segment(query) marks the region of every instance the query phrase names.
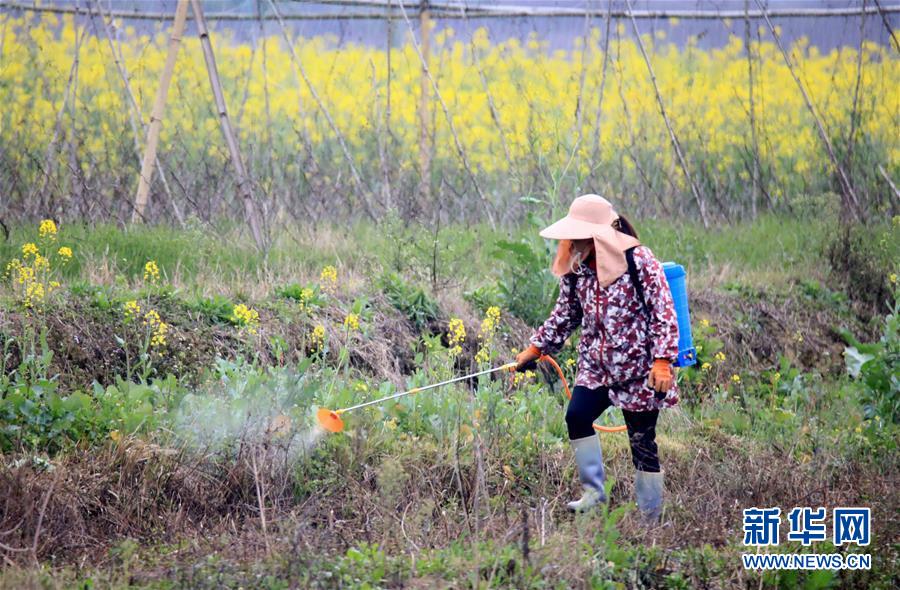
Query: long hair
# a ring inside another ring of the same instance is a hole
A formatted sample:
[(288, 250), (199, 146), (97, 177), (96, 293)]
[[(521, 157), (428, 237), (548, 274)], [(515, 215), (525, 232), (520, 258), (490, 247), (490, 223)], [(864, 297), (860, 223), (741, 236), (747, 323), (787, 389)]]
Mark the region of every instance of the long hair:
[(626, 217), (619, 215), (619, 218), (612, 224), (615, 229), (620, 232), (635, 238), (639, 237), (636, 230)]
[[(555, 257), (551, 265), (551, 271), (555, 276), (560, 277), (573, 272), (583, 262), (589, 259), (594, 249), (593, 239), (586, 239), (582, 240), (560, 240)], [(620, 215), (618, 219), (612, 223), (613, 228), (620, 232), (638, 239), (637, 232), (634, 227), (625, 217)]]

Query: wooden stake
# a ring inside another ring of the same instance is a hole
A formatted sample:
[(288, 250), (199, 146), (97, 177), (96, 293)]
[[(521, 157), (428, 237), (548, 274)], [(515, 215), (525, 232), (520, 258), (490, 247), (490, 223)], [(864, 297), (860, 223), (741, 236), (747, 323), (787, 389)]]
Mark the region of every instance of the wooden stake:
[(147, 130), (147, 137), (132, 217), (132, 223), (143, 221), (155, 163), (159, 137), (167, 99), (168, 90), (172, 77), (185, 25), (188, 5), (188, 0), (178, 0), (173, 27), (169, 40), (167, 56), (151, 113), (150, 123)]
[(200, 2), (196, 0), (190, 0), (201, 43), (212, 89), (220, 121), (220, 125), (237, 176), (238, 190), (243, 202), (248, 223), (254, 240), (258, 248), (263, 251), (266, 247), (261, 228), (261, 224), (253, 197), (251, 184), (242, 161), (237, 140), (229, 119), (224, 94), (219, 77), (212, 45)]

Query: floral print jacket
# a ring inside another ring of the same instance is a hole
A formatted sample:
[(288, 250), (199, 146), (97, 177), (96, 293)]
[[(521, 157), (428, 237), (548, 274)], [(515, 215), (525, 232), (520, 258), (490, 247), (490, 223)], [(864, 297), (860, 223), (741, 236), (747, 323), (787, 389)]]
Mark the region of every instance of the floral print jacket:
[(582, 328), (577, 369), (576, 385), (592, 388), (608, 387), (611, 402), (617, 407), (632, 411), (647, 411), (670, 407), (678, 402), (677, 386), (673, 386), (665, 395), (656, 393), (646, 382), (654, 359), (668, 359), (674, 363), (678, 353), (678, 325), (673, 301), (661, 264), (646, 246), (637, 246), (634, 251), (634, 260), (646, 299), (649, 316), (644, 311), (628, 271), (604, 289), (598, 282), (595, 268), (583, 263), (576, 271), (561, 278), (559, 296), (549, 318), (533, 334), (531, 342), (545, 354), (555, 354), (578, 326)]

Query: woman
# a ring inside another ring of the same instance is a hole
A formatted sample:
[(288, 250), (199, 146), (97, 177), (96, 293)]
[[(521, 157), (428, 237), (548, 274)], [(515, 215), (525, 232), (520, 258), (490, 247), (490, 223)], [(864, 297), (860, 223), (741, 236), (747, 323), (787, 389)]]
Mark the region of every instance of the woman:
[[(636, 472), (635, 483), (637, 505), (644, 517), (652, 522), (658, 521), (662, 512), (663, 476), (659, 462), (655, 429), (660, 409), (674, 406), (678, 400), (672, 367), (678, 353), (678, 329), (674, 306), (662, 266), (647, 247), (641, 245), (629, 221), (616, 214), (608, 200), (596, 195), (584, 195), (574, 201), (567, 216), (539, 233), (544, 238), (561, 240), (551, 271), (560, 278), (560, 295), (550, 316), (533, 334), (529, 347), (517, 356), (517, 369), (522, 370), (533, 365), (540, 355), (556, 353), (579, 324), (582, 330), (578, 351), (577, 377), (566, 414), (567, 427), (584, 492), (580, 499), (568, 504), (569, 511), (583, 511), (606, 500), (604, 485), (605, 478), (600, 442), (592, 423), (608, 408), (614, 405), (623, 411)], [(646, 307), (632, 281), (627, 262), (629, 251), (633, 259)]]

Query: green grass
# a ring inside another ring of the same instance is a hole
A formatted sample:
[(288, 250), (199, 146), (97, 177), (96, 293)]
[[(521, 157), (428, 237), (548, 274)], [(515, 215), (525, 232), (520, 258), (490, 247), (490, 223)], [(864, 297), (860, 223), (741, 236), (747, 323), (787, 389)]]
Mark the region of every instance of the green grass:
[[(279, 231), (267, 257), (258, 252), (244, 234), (236, 228), (182, 230), (163, 226), (136, 226), (125, 229), (109, 225), (63, 224), (59, 244), (71, 245), (77, 256), (63, 273), (70, 279), (95, 271), (97, 266), (108, 265), (113, 273), (132, 280), (142, 277), (145, 261), (155, 259), (164, 274), (190, 285), (197, 277), (227, 285), (256, 281), (263, 275), (300, 274), (314, 277), (325, 264), (339, 264), (343, 269), (367, 274), (372, 267), (398, 272), (427, 284), (461, 280), (474, 287), (491, 275), (496, 263), (492, 254), (497, 239), (535, 238), (539, 227), (527, 226), (496, 232), (483, 226), (448, 226), (435, 233), (426, 227), (392, 222), (377, 225), (361, 222), (349, 225), (319, 226), (314, 237), (291, 231)], [(764, 216), (752, 223), (739, 223), (707, 229), (698, 224), (680, 222), (673, 224), (657, 219), (635, 222), (643, 240), (662, 260), (675, 260), (694, 272), (726, 266), (738, 273), (762, 272), (798, 276), (814, 270), (822, 263), (822, 253), (833, 221)], [(10, 240), (0, 246), (0, 260), (4, 263), (18, 254), (21, 243), (35, 240), (35, 227), (19, 226), (12, 229)], [(893, 253), (900, 255), (896, 233), (889, 242)]]
[[(34, 315), (32, 355), (0, 374), (3, 464), (66, 465), (64, 473), (90, 472), (85, 483), (121, 468), (126, 485), (110, 497), (103, 483), (104, 511), (135, 502), (160, 522), (183, 522), (169, 501), (202, 493), (204, 533), (175, 556), (167, 550), (198, 531), (173, 531), (174, 542), (146, 517), (93, 540), (95, 553), (108, 556), (95, 567), (50, 562), (0, 575), (1, 586), (66, 587), (89, 578), (103, 587), (127, 587), (131, 579), (149, 587), (236, 585), (281, 588), (286, 576), (326, 587), (382, 587), (400, 584), (512, 587), (729, 586), (739, 576), (755, 588), (759, 579), (739, 571), (737, 506), (794, 502), (828, 489), (842, 500), (894, 512), (897, 499), (884, 491), (897, 480), (896, 385), (890, 385), (897, 340), (884, 318), (884, 346), (859, 348), (877, 357), (871, 383), (796, 365), (792, 343), (772, 340), (784, 360), (776, 366), (730, 355), (737, 335), (729, 313), (694, 334), (712, 368), (682, 371), (682, 405), (662, 418), (659, 441), (669, 473), (672, 527), (647, 535), (629, 514), (631, 466), (624, 436), (603, 435), (614, 505), (600, 516), (574, 521), (562, 513), (560, 503), (577, 486), (565, 432), (563, 394), (540, 379), (513, 386), (505, 378), (451, 387), (348, 413), (346, 433), (309, 442), (318, 406), (338, 408), (474, 370), (471, 349), (461, 359), (450, 355), (440, 336), (422, 329), (440, 314), (466, 314), (469, 346), (477, 349), (479, 312), (466, 306), (461, 294), (476, 287), (488, 291), (509, 278), (509, 267), (493, 255), (499, 239), (527, 243), (537, 273), (546, 250), (531, 226), (503, 232), (453, 225), (433, 234), (418, 226), (360, 224), (319, 228), (314, 237), (282, 233), (265, 259), (233, 228), (210, 233), (161, 227), (61, 226), (58, 243), (74, 247), (77, 259), (65, 271), (63, 306), (83, 302), (119, 335), (122, 301), (135, 296), (178, 326), (232, 343), (206, 366), (181, 366), (177, 375), (62, 387), (51, 373), (39, 315)], [(804, 300), (830, 320), (852, 318), (851, 304), (829, 277), (824, 248), (831, 238), (829, 222), (765, 217), (756, 222), (707, 230), (695, 224), (637, 223), (644, 240), (660, 258), (684, 263), (692, 277), (726, 277), (708, 284), (724, 301), (766, 306), (775, 301), (770, 289), (796, 284)], [(878, 571), (832, 578), (767, 576), (765, 588), (828, 583), (851, 587), (887, 587), (896, 567), (889, 538), (897, 523), (889, 520), (877, 541)], [(389, 361), (399, 321), (418, 326), (418, 341), (411, 343), (412, 371), (376, 377), (359, 358), (380, 347)], [(313, 318), (303, 316), (295, 297), (329, 263), (339, 267), (338, 293), (319, 294)], [(238, 331), (227, 319), (236, 302), (246, 302), (262, 310), (268, 322), (258, 335)], [(285, 350), (288, 337), (301, 342), (312, 321), (329, 326), (328, 355), (305, 355), (301, 348)], [(515, 329), (506, 309), (494, 352), (495, 363), (506, 360), (528, 330)], [(882, 252), (897, 252), (897, 230), (883, 224), (872, 229)], [(292, 446), (266, 430), (274, 415), (290, 416)], [(143, 264), (156, 259), (169, 286), (142, 285)], [(341, 326), (345, 313), (367, 302), (361, 332), (350, 334)], [(35, 230), (19, 226), (0, 252), (5, 261)], [(256, 510), (262, 492), (271, 520), (264, 534)], [(524, 557), (519, 520), (529, 518), (529, 562)], [(247, 458), (267, 460), (260, 489)], [(159, 449), (179, 449), (180, 463), (158, 458)], [(45, 536), (53, 541), (57, 520), (51, 504)], [(541, 544), (539, 528), (541, 506), (550, 531)], [(24, 466), (33, 482), (54, 476)], [(728, 363), (714, 361), (718, 350), (728, 350)], [(199, 469), (204, 476), (192, 481), (189, 469)], [(64, 488), (76, 498), (88, 490)], [(12, 336), (27, 345), (27, 333)]]

